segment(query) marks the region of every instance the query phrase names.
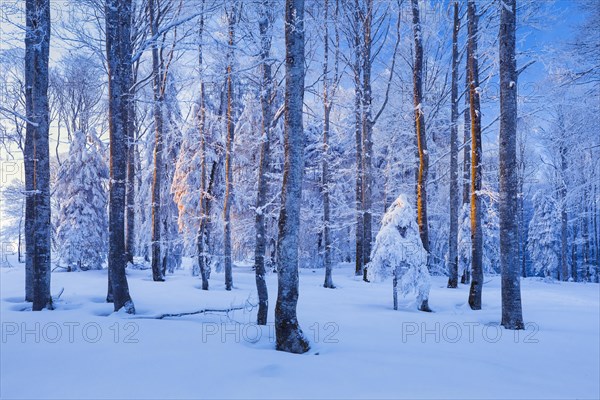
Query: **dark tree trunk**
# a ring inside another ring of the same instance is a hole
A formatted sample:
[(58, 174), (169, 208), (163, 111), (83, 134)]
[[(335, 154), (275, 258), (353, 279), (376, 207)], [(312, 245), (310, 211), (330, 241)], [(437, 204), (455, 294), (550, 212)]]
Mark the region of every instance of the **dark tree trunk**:
[(448, 256), (449, 268), (448, 288), (456, 288), (458, 284), (458, 228), (459, 197), (458, 174), (458, 134), (457, 130), (458, 110), (458, 35), (460, 28), (459, 6), (456, 0), (453, 5), (454, 11), (454, 18), (452, 48), (452, 71), (451, 94), (451, 115), (450, 138), (450, 218), (449, 241), (449, 252)]
[(305, 72), (304, 67), (304, 0), (286, 0), (285, 18), (286, 67), (285, 108), (285, 157), (281, 207), (279, 221), (278, 256), (278, 294), (275, 312), (276, 349), (293, 353), (303, 353), (309, 350), (310, 346), (299, 325), (296, 313), (299, 280), (298, 271), (298, 255), (300, 220), (300, 209), (304, 162), (303, 158), (305, 137), (303, 127), (303, 105)]
[(469, 65), (468, 72), (470, 77), (469, 82), (470, 113), (471, 129), (471, 211), (471, 231), (472, 253), (471, 267), (472, 279), (469, 296), (469, 305), (474, 310), (480, 310), (483, 284), (483, 267), (482, 262), (483, 254), (483, 242), (481, 222), (481, 201), (482, 163), (481, 122), (477, 50), (477, 30), (478, 18), (474, 1), (469, 0), (468, 5), (468, 54), (467, 61)]
[(524, 329), (522, 314), (520, 282), (520, 265), (517, 252), (518, 246), (518, 194), (517, 139), (517, 79), (515, 49), (516, 23), (516, 0), (505, 0), (501, 9), (499, 41), (500, 73), (500, 122), (499, 145), (499, 207), (500, 253), (502, 306), (502, 325), (507, 329)]
[(569, 278), (568, 269), (568, 226), (567, 203), (567, 191), (566, 178), (568, 165), (567, 160), (566, 147), (564, 143), (561, 143), (560, 149), (561, 167), (559, 195), (560, 195), (561, 219), (561, 266), (560, 271), (562, 280), (566, 282)]
[(362, 68), (363, 78), (362, 101), (362, 135), (363, 145), (362, 150), (363, 176), (362, 181), (363, 189), (362, 193), (363, 225), (363, 280), (367, 282), (366, 266), (369, 262), (371, 253), (372, 235), (372, 160), (373, 147), (372, 134), (373, 129), (372, 108), (371, 65), (371, 53), (372, 41), (371, 34), (373, 19), (373, 0), (366, 0), (366, 11), (364, 19), (364, 33), (362, 51)]
[[(164, 95), (162, 74), (163, 75), (161, 58), (159, 50), (158, 43), (155, 41), (152, 46), (152, 60), (153, 94), (154, 98), (153, 107), (155, 138), (153, 159), (154, 165), (152, 187), (152, 268), (153, 281), (161, 282), (165, 280), (163, 270), (162, 240), (161, 235), (162, 208), (161, 189), (163, 174), (163, 135), (164, 119), (163, 115)], [(150, 30), (152, 35), (157, 35), (160, 16), (160, 6), (156, 9), (155, 0), (150, 0), (148, 4), (148, 11)]]
[(227, 291), (231, 290), (233, 286), (232, 271), (231, 230), (231, 226), (230, 211), (233, 193), (233, 175), (232, 171), (233, 153), (234, 130), (235, 126), (233, 120), (234, 116), (233, 103), (233, 59), (235, 27), (237, 10), (235, 3), (229, 12), (228, 19), (228, 42), (226, 86), (227, 94), (226, 148), (225, 161), (225, 197), (223, 209), (224, 223), (224, 253), (225, 287)]
[(112, 296), (115, 312), (124, 307), (127, 313), (135, 313), (134, 305), (130, 296), (125, 271), (127, 261), (125, 251), (125, 199), (126, 185), (127, 151), (129, 96), (131, 85), (131, 67), (132, 51), (130, 35), (131, 23), (131, 0), (106, 0), (105, 6), (106, 38), (106, 46), (109, 77), (109, 126), (110, 148), (110, 175), (109, 216), (109, 252), (108, 261), (110, 286), (112, 290)]
[[(417, 220), (419, 227), (422, 244), (429, 255), (430, 250), (429, 243), (427, 209), (427, 181), (429, 166), (429, 158), (426, 139), (425, 122), (422, 103), (423, 99), (422, 87), (423, 73), (423, 57), (422, 34), (420, 19), (419, 4), (418, 0), (412, 0), (412, 7), (415, 57), (413, 69), (415, 124), (419, 162), (416, 190), (417, 198)], [(428, 255), (428, 267), (429, 267), (429, 257)]]
[(363, 198), (363, 161), (362, 163), (363, 155), (362, 122), (363, 118), (362, 107), (361, 68), (361, 52), (360, 37), (358, 29), (360, 21), (358, 0), (356, 0), (353, 14), (354, 34), (354, 63), (353, 68), (355, 92), (355, 102), (354, 106), (355, 122), (355, 139), (356, 161), (356, 179), (355, 192), (356, 214), (356, 263), (355, 274), (358, 276), (362, 275), (364, 270), (364, 231)]
[(268, 310), (268, 292), (265, 277), (266, 271), (265, 264), (266, 242), (267, 244), (265, 216), (268, 190), (268, 181), (267, 174), (269, 170), (270, 158), (270, 135), (272, 120), (272, 106), (271, 102), (273, 85), (270, 56), (271, 40), (270, 28), (273, 20), (273, 3), (269, 0), (262, 0), (260, 7), (259, 29), (261, 37), (261, 67), (262, 71), (261, 92), (261, 109), (262, 113), (261, 146), (256, 207), (255, 224), (256, 235), (255, 240), (255, 279), (257, 288), (258, 300), (257, 325), (266, 325)]
[(26, 301), (33, 301), (32, 310), (37, 311), (47, 308), (52, 310), (52, 301), (50, 291), (51, 267), (51, 228), (50, 187), (49, 134), (48, 71), (50, 39), (50, 0), (26, 0), (25, 68), (26, 92), (26, 114), (29, 121), (26, 126), (26, 135), (24, 153), (26, 197), (25, 225), (26, 257)]

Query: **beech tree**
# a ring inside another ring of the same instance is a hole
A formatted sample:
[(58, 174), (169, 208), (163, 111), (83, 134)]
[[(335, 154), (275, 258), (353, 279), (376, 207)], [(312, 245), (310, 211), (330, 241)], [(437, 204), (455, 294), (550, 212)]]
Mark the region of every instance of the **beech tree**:
[(48, 71), (50, 40), (50, 0), (26, 0), (25, 60), (26, 112), (27, 121), (24, 154), (26, 199), (25, 212), (26, 268), (26, 301), (33, 301), (32, 310), (39, 311), (45, 308), (53, 309), (50, 291), (51, 265), (50, 186), (49, 121), (48, 88)]
[(299, 325), (296, 313), (299, 280), (298, 273), (298, 238), (300, 227), (300, 209), (304, 161), (303, 159), (304, 147), (303, 107), (305, 71), (304, 62), (305, 52), (304, 34), (304, 0), (286, 0), (285, 9), (285, 42), (286, 46), (285, 109), (284, 125), (285, 133), (285, 159), (283, 185), (281, 197), (282, 201), (279, 219), (279, 236), (277, 245), (278, 261), (278, 294), (275, 312), (276, 350), (294, 353), (303, 353), (309, 350), (310, 346)]
[(517, 221), (518, 213), (517, 150), (517, 78), (515, 45), (516, 39), (516, 17), (517, 9), (516, 0), (508, 0), (502, 3), (500, 10), (499, 54), (500, 58), (500, 110), (499, 161), (500, 201), (499, 199), (500, 261), (502, 280), (502, 325), (507, 329), (524, 329), (521, 302), (519, 264), (517, 249), (518, 245), (518, 225)]
[(131, 61), (132, 57), (130, 37), (132, 0), (106, 0), (105, 4), (106, 38), (106, 48), (108, 69), (109, 95), (110, 178), (109, 207), (109, 254), (108, 258), (109, 278), (109, 288), (107, 301), (114, 303), (114, 312), (124, 308), (127, 313), (134, 314), (135, 310), (134, 304), (130, 296), (125, 270), (127, 262), (125, 248), (125, 204), (127, 153), (127, 142), (129, 123), (129, 96), (131, 84)]

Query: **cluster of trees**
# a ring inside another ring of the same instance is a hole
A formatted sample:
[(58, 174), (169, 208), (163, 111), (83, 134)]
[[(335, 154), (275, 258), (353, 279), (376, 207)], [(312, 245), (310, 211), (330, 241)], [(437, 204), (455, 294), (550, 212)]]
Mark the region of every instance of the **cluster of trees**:
[[(299, 267), (324, 267), (324, 287), (334, 289), (333, 264), (354, 261), (356, 274), (365, 280), (380, 219), (401, 192), (413, 206), (429, 273), (448, 275), (449, 288), (470, 283), (469, 305), (480, 310), (484, 273), (502, 273), (504, 327), (522, 328), (519, 276), (539, 274), (564, 280), (599, 280), (598, 179), (598, 67), (597, 7), (590, 1), (578, 4), (585, 17), (576, 40), (533, 52), (515, 34), (549, 18), (547, 5), (532, 1), (494, 0), (440, 2), (424, 0), (326, 0), (319, 2), (260, 0), (195, 0), (84, 0), (64, 2), (31, 0), (2, 4), (11, 49), (0, 51), (2, 70), (1, 143), (10, 155), (23, 152), (25, 182), (2, 192), (10, 201), (11, 229), (2, 232), (26, 243), (27, 296), (35, 311), (50, 306), (50, 253), (54, 245), (58, 262), (68, 269), (100, 268), (106, 257), (109, 271), (108, 302), (135, 313), (124, 271), (139, 256), (151, 264), (153, 280), (163, 281), (180, 266), (183, 255), (195, 258), (193, 274), (202, 278), (202, 289), (208, 290), (212, 270), (224, 271), (226, 290), (234, 288), (233, 261), (253, 260), (259, 301), (258, 323), (266, 324), (268, 304), (265, 276), (273, 269), (278, 272), (279, 288), (276, 311), (278, 348), (299, 353), (309, 349), (295, 318)], [(50, 37), (59, 52), (49, 61)], [(51, 8), (61, 16), (50, 30)], [(24, 31), (17, 21), (23, 12), (27, 18)], [(10, 37), (25, 41), (25, 49)]]

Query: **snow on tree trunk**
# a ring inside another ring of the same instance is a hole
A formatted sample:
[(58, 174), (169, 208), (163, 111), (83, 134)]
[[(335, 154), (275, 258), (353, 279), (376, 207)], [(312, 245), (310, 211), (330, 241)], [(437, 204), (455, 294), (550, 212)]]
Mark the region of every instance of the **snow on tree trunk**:
[(515, 47), (516, 25), (516, 0), (506, 0), (501, 7), (499, 42), (500, 72), (500, 122), (499, 145), (499, 213), (501, 282), (502, 304), (502, 325), (507, 329), (524, 329), (522, 314), (520, 283), (520, 265), (517, 252), (518, 244), (518, 193), (517, 160), (516, 144), (517, 140), (517, 80)]
[(478, 17), (474, 0), (468, 0), (468, 54), (467, 58), (469, 79), (470, 118), (471, 124), (471, 186), (470, 190), (471, 198), (470, 204), (471, 210), (471, 239), (472, 249), (471, 266), (472, 278), (469, 296), (469, 305), (474, 310), (480, 310), (483, 284), (483, 239), (481, 221), (481, 198), (482, 166), (481, 119), (478, 69), (477, 36)]
[(459, 197), (458, 174), (458, 134), (457, 130), (458, 110), (458, 64), (459, 60), (458, 49), (458, 35), (460, 28), (460, 22), (458, 2), (456, 0), (453, 5), (454, 11), (454, 17), (452, 47), (451, 108), (450, 145), (450, 213), (449, 244), (448, 256), (449, 270), (448, 288), (456, 288), (458, 285), (458, 258), (457, 254), (458, 240), (458, 217)]
[(286, 0), (285, 9), (286, 76), (285, 97), (285, 158), (283, 184), (281, 196), (282, 200), (279, 219), (279, 233), (277, 249), (278, 257), (278, 294), (275, 312), (276, 349), (293, 353), (303, 353), (309, 350), (310, 346), (299, 325), (296, 313), (299, 280), (298, 271), (298, 255), (300, 220), (300, 209), (304, 162), (303, 156), (304, 150), (303, 105), (305, 72), (304, 67), (304, 0)]
[(270, 56), (271, 42), (271, 26), (273, 18), (273, 3), (269, 0), (263, 0), (260, 5), (259, 29), (261, 37), (261, 67), (262, 71), (261, 92), (261, 109), (262, 113), (261, 144), (258, 178), (258, 184), (255, 221), (255, 279), (257, 288), (258, 300), (257, 325), (266, 325), (268, 309), (268, 292), (265, 279), (266, 230), (265, 217), (268, 189), (268, 174), (270, 159), (270, 135), (272, 120), (272, 76)]
[(48, 71), (50, 39), (50, 0), (26, 0), (25, 70), (25, 93), (27, 122), (24, 155), (26, 200), (25, 223), (26, 251), (26, 301), (33, 301), (32, 310), (37, 311), (53, 307), (50, 291), (51, 267), (51, 227), (49, 137)]
[(323, 127), (323, 144), (322, 167), (323, 216), (323, 227), (324, 259), (325, 275), (324, 288), (335, 288), (332, 278), (331, 243), (330, 230), (330, 203), (329, 170), (328, 166), (329, 162), (328, 154), (329, 146), (330, 115), (331, 111), (330, 85), (329, 74), (329, 33), (328, 29), (329, 25), (329, 1), (324, 0), (324, 21), (323, 25), (324, 31), (324, 39), (323, 80), (323, 106), (324, 110)]
[(429, 241), (427, 207), (427, 182), (429, 166), (429, 156), (427, 147), (425, 121), (423, 109), (423, 58), (422, 33), (418, 0), (412, 0), (412, 5), (414, 44), (415, 55), (413, 69), (413, 94), (415, 117), (415, 127), (417, 143), (419, 163), (417, 178), (416, 192), (417, 196), (417, 218), (422, 242), (425, 249), (429, 254)]
[(109, 112), (110, 170), (109, 219), (109, 255), (108, 260), (110, 289), (107, 298), (113, 300), (115, 312), (124, 307), (127, 313), (135, 313), (135, 308), (131, 298), (125, 273), (126, 262), (125, 241), (125, 205), (127, 154), (128, 121), (131, 81), (131, 60), (132, 56), (130, 32), (131, 26), (131, 0), (106, 0), (105, 7), (106, 41), (107, 62), (109, 75), (108, 83), (109, 89)]
[(356, 169), (355, 199), (356, 217), (356, 241), (355, 260), (356, 264), (355, 273), (358, 276), (363, 275), (364, 265), (364, 231), (363, 198), (363, 155), (362, 122), (363, 118), (362, 105), (361, 70), (361, 52), (360, 37), (358, 29), (360, 23), (359, 8), (358, 0), (355, 0), (355, 8), (353, 11), (354, 37), (353, 50), (354, 62), (353, 67), (354, 89), (354, 115)]
[(427, 267), (428, 254), (422, 243), (415, 212), (404, 195), (400, 195), (388, 209), (383, 218), (381, 228), (376, 238), (375, 244), (368, 267), (369, 278), (384, 280), (391, 275), (393, 279), (393, 291), (394, 309), (397, 309), (397, 290), (401, 292), (403, 296), (416, 292), (418, 308), (422, 311), (430, 311), (428, 304), (428, 299), (430, 287), (430, 277)]

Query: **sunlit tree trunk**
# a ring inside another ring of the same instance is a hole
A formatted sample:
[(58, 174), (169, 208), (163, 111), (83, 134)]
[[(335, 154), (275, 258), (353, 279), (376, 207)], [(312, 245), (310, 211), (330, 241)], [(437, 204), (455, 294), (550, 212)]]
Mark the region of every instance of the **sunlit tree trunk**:
[(412, 0), (413, 31), (414, 35), (414, 51), (415, 55), (413, 69), (413, 93), (415, 116), (415, 125), (419, 162), (416, 190), (417, 198), (417, 220), (424, 249), (429, 253), (429, 242), (427, 208), (427, 180), (429, 169), (429, 156), (427, 146), (425, 127), (425, 121), (423, 109), (423, 95), (422, 91), (423, 69), (423, 57), (422, 34), (418, 0)]
[(481, 310), (481, 302), (483, 282), (483, 242), (481, 222), (481, 199), (482, 163), (481, 122), (477, 49), (477, 29), (478, 19), (474, 0), (468, 0), (468, 54), (467, 61), (469, 65), (469, 86), (471, 137), (471, 186), (470, 190), (471, 198), (470, 204), (471, 210), (471, 233), (472, 251), (471, 270), (472, 278), (469, 296), (469, 305), (474, 310)]

